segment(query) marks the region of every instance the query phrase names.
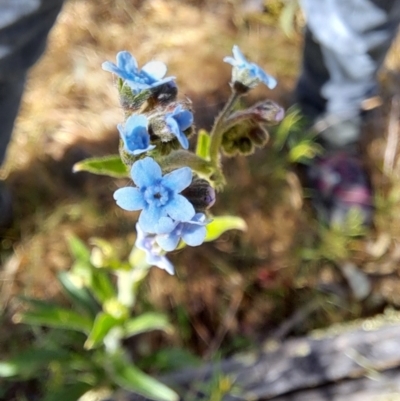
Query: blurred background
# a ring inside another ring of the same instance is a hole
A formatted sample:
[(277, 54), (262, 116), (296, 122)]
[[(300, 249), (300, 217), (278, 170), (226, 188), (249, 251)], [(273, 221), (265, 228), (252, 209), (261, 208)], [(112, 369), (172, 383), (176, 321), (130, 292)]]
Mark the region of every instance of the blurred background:
[[(250, 103), (263, 98), (271, 98), (286, 108), (292, 106), (292, 92), (299, 72), (304, 19), (295, 1), (197, 0), (67, 0), (50, 37), (46, 54), (32, 70), (6, 163), (0, 172), (10, 185), (14, 194), (15, 222), (1, 242), (0, 297), (1, 318), (0, 353), (7, 354), (30, 334), (10, 321), (20, 305), (16, 294), (50, 299), (60, 297), (55, 275), (71, 266), (66, 237), (72, 233), (88, 243), (93, 236), (110, 240), (121, 258), (128, 255), (135, 239), (136, 214), (125, 212), (116, 206), (112, 197), (113, 191), (127, 181), (72, 172), (72, 164), (87, 157), (117, 153), (118, 133), (116, 126), (123, 118), (113, 78), (100, 67), (104, 60), (114, 61), (117, 51), (129, 50), (141, 65), (153, 59), (166, 62), (169, 75), (177, 76), (180, 96), (192, 99), (197, 128), (209, 129), (229, 94), (230, 66), (222, 61), (236, 43), (248, 57), (278, 79), (277, 89), (258, 88), (245, 100)], [(167, 313), (178, 329), (171, 335), (157, 333), (134, 339), (132, 346), (155, 370), (167, 367), (156, 363), (156, 352), (166, 347), (189, 350), (185, 357), (203, 357), (218, 351), (222, 356), (253, 347), (266, 338), (282, 339), (358, 318), (364, 318), (400, 306), (400, 186), (397, 148), (399, 103), (399, 42), (394, 45), (381, 73), (381, 90), (376, 117), (370, 126), (365, 146), (365, 158), (372, 177), (376, 195), (376, 211), (373, 227), (365, 232), (355, 223), (343, 230), (330, 230), (317, 222), (306, 191), (302, 189), (296, 164), (281, 139), (291, 130), (301, 132), (297, 115), (292, 113), (279, 127), (271, 131), (268, 145), (251, 156), (223, 160), (228, 184), (213, 208), (214, 215), (237, 214), (249, 224), (246, 232), (230, 232), (215, 242), (173, 252), (170, 256), (176, 267), (176, 276), (171, 277), (156, 268), (152, 270), (137, 308), (145, 309), (149, 306)]]

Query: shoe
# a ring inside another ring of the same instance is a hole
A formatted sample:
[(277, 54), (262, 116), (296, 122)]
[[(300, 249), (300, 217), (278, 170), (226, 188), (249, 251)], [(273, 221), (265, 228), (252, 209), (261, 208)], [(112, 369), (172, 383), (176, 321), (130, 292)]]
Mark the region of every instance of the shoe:
[(345, 151), (337, 151), (325, 156), (316, 158), (311, 165), (307, 166), (306, 173), (309, 185), (312, 191), (312, 200), (320, 219), (331, 225), (345, 225), (349, 211), (356, 208), (360, 213), (363, 226), (370, 226), (372, 222), (373, 210), (373, 192), (366, 171), (365, 171), (359, 158)]
[(9, 190), (4, 183), (0, 181), (0, 232), (1, 232), (7, 229), (12, 225), (13, 217), (12, 199), (11, 194)]

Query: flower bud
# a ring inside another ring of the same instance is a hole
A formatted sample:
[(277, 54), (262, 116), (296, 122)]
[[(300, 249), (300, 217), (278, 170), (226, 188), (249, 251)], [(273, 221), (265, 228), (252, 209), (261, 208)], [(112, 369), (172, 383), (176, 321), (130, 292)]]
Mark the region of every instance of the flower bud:
[(174, 81), (170, 81), (158, 86), (141, 91), (135, 94), (129, 86), (124, 84), (122, 79), (118, 79), (118, 86), (120, 97), (120, 102), (125, 111), (133, 112), (139, 112), (141, 113), (151, 111), (160, 106), (164, 106), (174, 101), (175, 101), (178, 91), (176, 83)]
[(148, 115), (149, 123), (149, 131), (151, 142), (157, 144), (159, 153), (163, 155), (167, 154), (172, 150), (182, 147), (184, 149), (188, 149), (189, 145), (188, 138), (193, 132), (193, 114), (190, 109), (191, 102), (172, 102), (163, 107), (156, 108), (152, 114)]
[(252, 128), (253, 127), (246, 124), (234, 127), (230, 130), (224, 134), (222, 142), (222, 150), (228, 157), (232, 157), (238, 155), (251, 155), (254, 151), (254, 147), (252, 139), (249, 137), (249, 133)]
[(272, 125), (274, 125), (282, 121), (285, 115), (284, 109), (278, 105), (278, 104), (271, 100), (266, 100), (256, 104), (247, 111), (252, 117), (255, 121)]
[(175, 81), (169, 81), (164, 84), (154, 88), (152, 96), (156, 101), (157, 105), (165, 105), (172, 102), (176, 99), (178, 91), (177, 85), (176, 85)]
[(124, 80), (118, 77), (117, 85), (119, 93), (120, 99), (120, 103), (122, 107), (125, 111), (129, 113), (129, 115), (142, 109), (142, 107), (151, 95), (151, 89), (144, 90), (136, 94), (132, 90), (129, 86), (124, 84)]
[(216, 198), (215, 190), (210, 185), (207, 180), (203, 179), (196, 179), (191, 183), (192, 184), (180, 193), (189, 200), (197, 212), (202, 212), (210, 208), (214, 205)]
[(248, 121), (241, 124), (233, 127), (224, 133), (221, 146), (223, 151), (227, 156), (231, 157), (235, 156), (239, 154), (244, 155), (248, 155), (254, 153), (254, 148), (253, 141), (250, 137), (249, 134), (254, 127), (254, 123)]
[(253, 153), (254, 151), (254, 147), (252, 142), (249, 137), (242, 137), (236, 142), (236, 146), (239, 154), (245, 155), (249, 155)]
[(248, 133), (248, 136), (254, 145), (258, 147), (262, 147), (268, 142), (269, 136), (268, 131), (260, 125), (256, 124), (258, 125), (255, 125), (251, 128), (250, 129)]

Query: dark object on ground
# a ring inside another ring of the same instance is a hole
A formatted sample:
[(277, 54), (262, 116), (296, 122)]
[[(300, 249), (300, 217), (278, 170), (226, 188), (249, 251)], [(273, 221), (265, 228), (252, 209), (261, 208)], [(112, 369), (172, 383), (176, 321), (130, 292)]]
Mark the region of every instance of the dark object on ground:
[(12, 197), (10, 192), (3, 182), (0, 181), (0, 237), (1, 233), (11, 226), (13, 218)]
[(320, 220), (332, 225), (344, 225), (349, 212), (353, 208), (358, 210), (361, 214), (362, 223), (366, 226), (370, 225), (372, 221), (373, 207), (373, 200), (372, 189), (367, 174), (360, 161), (359, 158), (343, 151), (339, 151), (325, 156), (316, 158), (311, 165), (307, 167), (307, 174), (312, 191), (312, 199)]

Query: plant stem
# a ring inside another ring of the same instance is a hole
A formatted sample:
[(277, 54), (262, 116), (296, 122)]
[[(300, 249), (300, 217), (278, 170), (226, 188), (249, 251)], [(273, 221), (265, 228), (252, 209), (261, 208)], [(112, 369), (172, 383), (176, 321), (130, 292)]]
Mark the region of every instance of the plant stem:
[(225, 121), (225, 118), (240, 97), (242, 95), (236, 91), (233, 91), (225, 106), (216, 119), (214, 125), (210, 134), (211, 139), (210, 144), (210, 159), (211, 163), (214, 167), (219, 168), (219, 152), (222, 141), (223, 134), (225, 131), (222, 127)]
[[(117, 296), (119, 301), (125, 306), (129, 308), (133, 307), (136, 301), (136, 297), (139, 285), (147, 275), (150, 267), (146, 262), (142, 263), (141, 265), (137, 265), (133, 268), (129, 270), (125, 270), (121, 269), (116, 272), (117, 278)], [(142, 251), (135, 247), (133, 251), (142, 252)]]

